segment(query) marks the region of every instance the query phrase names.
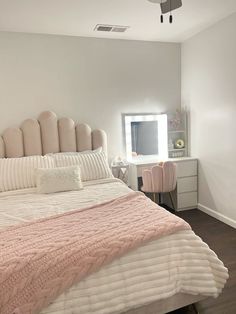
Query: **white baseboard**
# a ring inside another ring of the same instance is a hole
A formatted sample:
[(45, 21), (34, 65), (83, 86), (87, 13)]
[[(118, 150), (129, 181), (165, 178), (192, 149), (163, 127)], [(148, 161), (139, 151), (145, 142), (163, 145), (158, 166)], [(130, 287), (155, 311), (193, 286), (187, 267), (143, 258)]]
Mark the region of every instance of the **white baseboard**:
[(236, 221), (226, 216), (211, 209), (201, 204), (198, 204), (198, 209), (215, 218), (229, 225), (234, 228), (236, 228)]

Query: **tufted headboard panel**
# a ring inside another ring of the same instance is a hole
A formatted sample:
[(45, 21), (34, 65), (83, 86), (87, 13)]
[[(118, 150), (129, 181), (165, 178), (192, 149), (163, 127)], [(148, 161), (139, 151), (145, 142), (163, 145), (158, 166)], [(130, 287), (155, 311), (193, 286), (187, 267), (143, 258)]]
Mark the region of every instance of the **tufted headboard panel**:
[(48, 153), (67, 152), (79, 152), (87, 150), (95, 149), (102, 146), (104, 151), (107, 153), (107, 137), (105, 132), (99, 129), (93, 130), (86, 124), (76, 124), (71, 118), (57, 118), (56, 114), (50, 111), (46, 111), (41, 113), (38, 119), (28, 119), (23, 122), (19, 128), (7, 128), (0, 137), (0, 158), (9, 158), (36, 155), (44, 155)]

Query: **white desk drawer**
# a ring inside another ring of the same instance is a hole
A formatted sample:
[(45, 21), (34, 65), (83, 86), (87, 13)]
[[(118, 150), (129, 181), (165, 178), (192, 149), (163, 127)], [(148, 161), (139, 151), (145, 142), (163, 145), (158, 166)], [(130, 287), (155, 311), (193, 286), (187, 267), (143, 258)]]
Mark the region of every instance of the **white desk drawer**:
[(197, 174), (197, 160), (191, 160), (193, 161), (188, 161), (178, 162), (177, 165), (177, 177), (181, 177), (196, 176)]
[(188, 192), (197, 191), (197, 176), (192, 176), (194, 177), (190, 177), (178, 178), (177, 183), (177, 192), (179, 193)]
[(190, 208), (194, 208), (197, 207), (197, 192), (188, 192), (186, 193), (178, 193), (177, 200), (178, 198), (178, 209)]

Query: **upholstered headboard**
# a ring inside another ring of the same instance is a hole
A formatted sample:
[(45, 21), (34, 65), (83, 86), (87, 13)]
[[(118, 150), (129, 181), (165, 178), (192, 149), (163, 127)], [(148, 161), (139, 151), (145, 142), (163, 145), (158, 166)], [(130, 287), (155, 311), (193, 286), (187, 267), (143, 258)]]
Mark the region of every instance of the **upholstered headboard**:
[(107, 138), (106, 133), (102, 130), (97, 129), (92, 131), (90, 127), (86, 124), (76, 124), (71, 118), (57, 118), (56, 114), (50, 111), (46, 111), (41, 113), (38, 119), (28, 119), (23, 122), (19, 128), (7, 128), (0, 137), (0, 159), (5, 157), (9, 158), (36, 155), (44, 155), (48, 153), (84, 151), (87, 150), (95, 149), (102, 146), (104, 151), (107, 152)]

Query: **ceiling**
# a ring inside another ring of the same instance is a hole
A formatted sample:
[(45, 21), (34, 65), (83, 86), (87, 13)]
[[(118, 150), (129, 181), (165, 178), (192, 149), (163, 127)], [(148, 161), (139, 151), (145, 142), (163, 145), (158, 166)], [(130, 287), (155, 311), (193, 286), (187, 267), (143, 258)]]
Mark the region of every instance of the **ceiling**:
[[(182, 0), (183, 7), (173, 12), (174, 18), (173, 24), (168, 24), (168, 16), (165, 16), (165, 24), (160, 24), (159, 20), (160, 12), (160, 8), (159, 4), (150, 2), (146, 0), (0, 0), (0, 31), (7, 31), (35, 33), (58, 34), (89, 37), (96, 37), (139, 40), (181, 42), (236, 11), (236, 0)], [(115, 33), (95, 32), (94, 28), (97, 24), (108, 24), (129, 26), (128, 30), (124, 33)]]

